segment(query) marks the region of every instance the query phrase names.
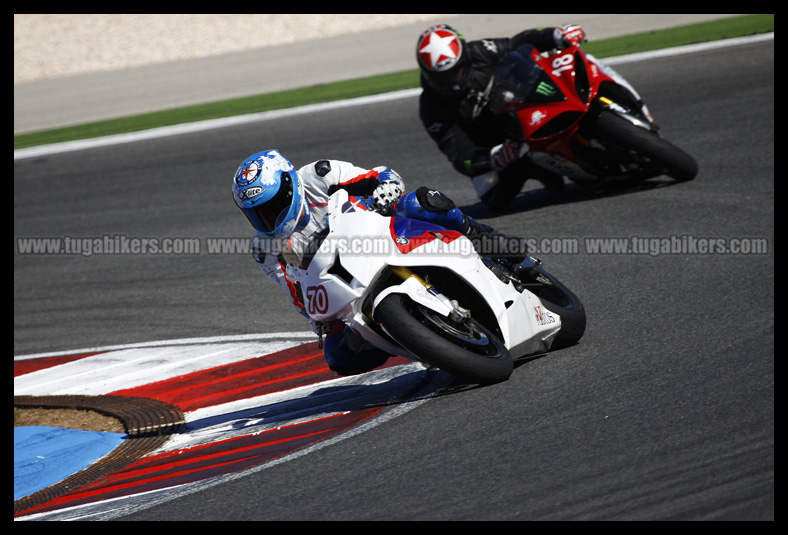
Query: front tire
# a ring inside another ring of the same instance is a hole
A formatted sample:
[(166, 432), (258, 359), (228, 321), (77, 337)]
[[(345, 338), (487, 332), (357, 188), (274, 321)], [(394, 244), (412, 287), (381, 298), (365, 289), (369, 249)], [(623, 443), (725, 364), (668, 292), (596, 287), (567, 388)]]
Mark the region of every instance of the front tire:
[(679, 148), (660, 137), (655, 133), (635, 125), (624, 118), (609, 111), (603, 111), (596, 119), (594, 133), (597, 138), (628, 150), (643, 161), (644, 165), (652, 167), (679, 181), (686, 181), (694, 179), (698, 172), (698, 165), (694, 158)]
[(520, 281), (524, 288), (536, 295), (548, 310), (559, 315), (561, 319), (561, 329), (551, 345), (551, 349), (560, 349), (574, 345), (582, 338), (586, 328), (586, 315), (584, 306), (577, 296), (556, 278), (542, 268), (533, 257), (529, 257), (515, 271), (516, 278)]
[(380, 302), (375, 311), (375, 319), (379, 321), (386, 332), (404, 348), (422, 360), (456, 377), (466, 381), (481, 384), (493, 384), (508, 380), (513, 370), (513, 360), (509, 351), (495, 335), (472, 318), (462, 323), (455, 322), (413, 301), (403, 294), (391, 294)]

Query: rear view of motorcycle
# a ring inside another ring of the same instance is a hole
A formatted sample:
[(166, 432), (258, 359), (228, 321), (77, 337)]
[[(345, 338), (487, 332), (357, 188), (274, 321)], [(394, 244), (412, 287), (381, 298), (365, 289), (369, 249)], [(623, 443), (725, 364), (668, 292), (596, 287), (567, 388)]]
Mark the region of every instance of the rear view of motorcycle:
[(530, 45), (524, 45), (502, 58), (496, 67), (488, 95), (490, 107), (494, 112), (508, 115), (512, 119), (509, 137), (527, 145), (529, 158), (540, 167), (581, 184), (590, 184), (628, 179), (643, 179), (666, 175), (678, 181), (693, 180), (699, 168), (693, 157), (661, 137), (658, 125), (635, 89), (615, 71), (585, 52), (577, 45), (548, 53), (540, 53)]

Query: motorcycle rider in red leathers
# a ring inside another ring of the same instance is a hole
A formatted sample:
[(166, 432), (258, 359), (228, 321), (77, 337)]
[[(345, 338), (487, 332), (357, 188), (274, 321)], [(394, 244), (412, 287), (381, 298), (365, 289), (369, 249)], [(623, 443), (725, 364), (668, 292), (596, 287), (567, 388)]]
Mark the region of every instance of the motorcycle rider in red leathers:
[(530, 44), (539, 50), (562, 49), (585, 41), (585, 32), (577, 25), (525, 30), (510, 38), (494, 38), (466, 41), (459, 32), (447, 25), (438, 25), (429, 28), (420, 35), (417, 46), (417, 58), (421, 73), (422, 92), (419, 107), (420, 118), (427, 132), (458, 172), (470, 178), (477, 195), (490, 209), (499, 210), (508, 208), (528, 178), (538, 179), (549, 191), (560, 192), (563, 188), (563, 177), (537, 167), (527, 158), (522, 158), (529, 148), (507, 138), (505, 119), (495, 115), (487, 109), (486, 95), (494, 67), (502, 56), (524, 44)]
[[(505, 235), (467, 216), (443, 193), (424, 187), (406, 193), (403, 181), (396, 172), (386, 167), (367, 169), (339, 160), (319, 160), (298, 169), (276, 150), (265, 150), (245, 158), (233, 177), (233, 198), (256, 231), (253, 243), (253, 255), (265, 274), (287, 292), (300, 313), (307, 317), (300, 288), (287, 278), (287, 264), (305, 269), (321, 238), (327, 231), (328, 197), (338, 189), (344, 189), (352, 196), (362, 198), (365, 208), (389, 215), (394, 215), (431, 222), (448, 229), (461, 232), (472, 240), (481, 254), (509, 258), (514, 264), (523, 260), (526, 252), (525, 240)], [(391, 355), (371, 345), (340, 322), (326, 323), (312, 321), (312, 328), (321, 338), (325, 336), (324, 355), (329, 368), (341, 375), (350, 375), (369, 371), (383, 364)]]

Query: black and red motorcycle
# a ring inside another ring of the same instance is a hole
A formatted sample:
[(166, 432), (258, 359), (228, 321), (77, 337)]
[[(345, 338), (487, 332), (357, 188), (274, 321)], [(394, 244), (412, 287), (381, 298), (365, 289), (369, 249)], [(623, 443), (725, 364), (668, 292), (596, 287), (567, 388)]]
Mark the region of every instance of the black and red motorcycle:
[(496, 66), (487, 97), (492, 112), (507, 114), (512, 118), (512, 131), (507, 133), (513, 139), (527, 145), (529, 158), (540, 167), (581, 184), (592, 184), (628, 179), (642, 179), (666, 175), (678, 181), (695, 179), (699, 167), (693, 157), (661, 137), (658, 127), (638, 93), (623, 77), (576, 45), (563, 50), (541, 53), (530, 45), (524, 45), (502, 58)]

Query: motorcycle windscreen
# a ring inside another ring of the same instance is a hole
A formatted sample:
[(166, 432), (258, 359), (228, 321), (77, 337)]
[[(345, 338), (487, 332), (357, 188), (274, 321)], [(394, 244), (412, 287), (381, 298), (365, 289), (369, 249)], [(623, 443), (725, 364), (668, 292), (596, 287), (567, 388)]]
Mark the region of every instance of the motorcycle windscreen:
[(535, 50), (532, 45), (523, 45), (516, 50), (508, 53), (500, 60), (493, 72), (493, 83), (490, 93), (490, 109), (495, 113), (507, 112), (515, 110), (527, 104), (565, 101), (566, 97), (549, 76), (531, 57)]

